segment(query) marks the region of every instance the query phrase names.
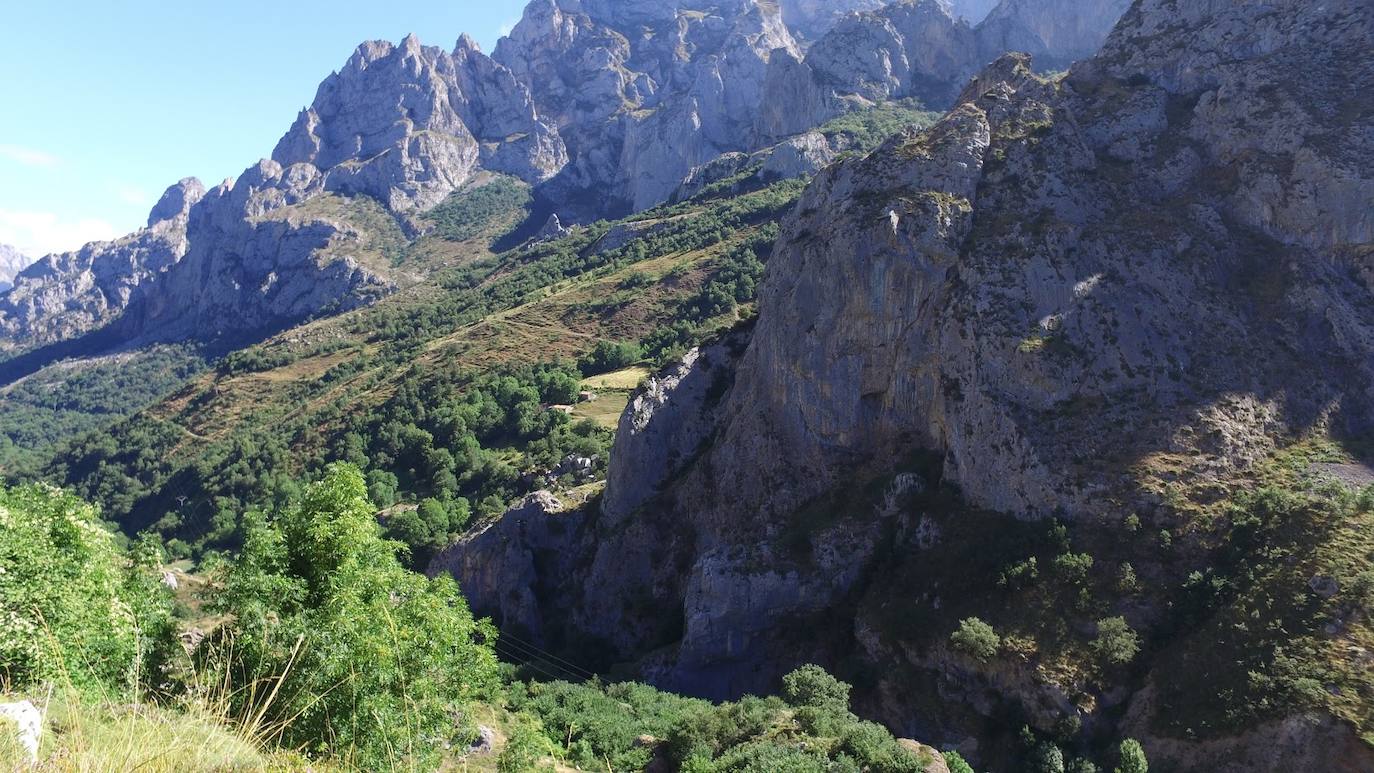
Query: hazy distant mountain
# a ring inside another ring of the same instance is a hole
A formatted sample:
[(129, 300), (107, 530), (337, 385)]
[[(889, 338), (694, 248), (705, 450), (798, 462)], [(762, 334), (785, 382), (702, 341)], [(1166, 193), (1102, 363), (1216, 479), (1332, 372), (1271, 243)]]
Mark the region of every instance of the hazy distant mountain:
[(0, 243), (0, 293), (7, 291), (12, 285), (13, 278), (32, 261), (15, 248)]

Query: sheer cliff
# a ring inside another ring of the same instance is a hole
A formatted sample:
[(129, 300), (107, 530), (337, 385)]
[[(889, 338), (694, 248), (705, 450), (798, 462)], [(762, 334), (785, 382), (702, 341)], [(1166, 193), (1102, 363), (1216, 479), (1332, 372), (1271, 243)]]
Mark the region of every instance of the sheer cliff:
[[(868, 676), (867, 705), (902, 731), (959, 745), (995, 766), (1009, 741), (984, 733), (988, 717), (1010, 715), (1047, 734), (1122, 727), (1182, 769), (1360, 769), (1374, 762), (1356, 737), (1374, 718), (1341, 697), (1371, 690), (1360, 666), (1367, 623), (1320, 578), (1353, 571), (1345, 541), (1365, 516), (1358, 506), (1316, 504), (1307, 464), (1374, 432), (1374, 218), (1374, 104), (1363, 95), (1374, 85), (1374, 8), (1362, 2), (1138, 0), (1099, 53), (1055, 80), (1034, 74), (1024, 56), (1005, 56), (963, 88), (948, 116), (932, 129), (896, 138), (870, 157), (838, 163), (818, 175), (781, 231), (761, 292), (759, 318), (747, 340), (704, 350), (649, 384), (623, 417), (604, 500), (584, 513), (546, 514), (536, 502), (440, 556), (434, 570), (455, 570), (476, 606), (554, 642), (594, 641), (660, 683), (714, 695), (761, 689), (800, 657), (847, 663)], [(999, 657), (980, 663), (947, 643), (960, 616), (985, 616), (1009, 632)], [(1083, 665), (1110, 652), (1106, 631), (1125, 629), (1152, 643), (1143, 654)], [(1247, 552), (1249, 528), (1268, 534), (1266, 551)], [(1239, 629), (1250, 636), (1217, 661), (1215, 641), (1235, 641)], [(1298, 491), (1275, 508), (1275, 480)], [(534, 589), (513, 605), (509, 587)], [(1197, 600), (1209, 581), (1216, 601)]]

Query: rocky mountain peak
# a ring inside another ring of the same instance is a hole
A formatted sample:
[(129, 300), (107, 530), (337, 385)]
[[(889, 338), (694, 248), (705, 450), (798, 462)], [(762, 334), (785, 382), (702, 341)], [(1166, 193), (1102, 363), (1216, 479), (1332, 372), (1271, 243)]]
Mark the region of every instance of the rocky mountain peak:
[(454, 53), (455, 58), (467, 55), (481, 54), (482, 52), (479, 44), (469, 33), (464, 33), (460, 35), (455, 46)]
[(453, 54), (423, 45), (411, 34), (397, 46), (382, 41), (362, 44), (344, 69), (325, 80), (312, 104), (279, 143), (271, 158), (284, 167), (305, 163), (323, 171), (325, 190), (372, 196), (398, 212), (423, 211), (442, 201), (481, 168), (511, 173), (535, 183), (549, 178), (565, 163), (566, 156), (557, 131), (541, 122), (526, 89), (504, 68), (485, 56), (470, 38), (460, 39)]
[(147, 223), (149, 228), (161, 222), (188, 215), (191, 208), (205, 196), (206, 190), (203, 184), (197, 178), (185, 178), (167, 189), (150, 212)]

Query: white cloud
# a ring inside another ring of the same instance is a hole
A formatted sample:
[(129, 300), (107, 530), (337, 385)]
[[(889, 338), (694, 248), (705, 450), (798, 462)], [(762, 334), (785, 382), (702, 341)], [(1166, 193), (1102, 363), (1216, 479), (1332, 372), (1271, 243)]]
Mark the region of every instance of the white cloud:
[(60, 159), (53, 155), (43, 151), (16, 145), (0, 144), (0, 158), (5, 159), (24, 166), (46, 168), (56, 166), (60, 163)]
[(503, 24), (498, 29), (498, 34), (502, 37), (508, 36), (513, 30), (513, 29), (520, 20), (518, 17), (514, 19), (510, 20)]
[(11, 245), (30, 258), (37, 258), (51, 253), (73, 251), (92, 241), (107, 241), (122, 235), (115, 226), (104, 220), (93, 218), (66, 219), (54, 213), (46, 212), (6, 210), (0, 209), (0, 243)]

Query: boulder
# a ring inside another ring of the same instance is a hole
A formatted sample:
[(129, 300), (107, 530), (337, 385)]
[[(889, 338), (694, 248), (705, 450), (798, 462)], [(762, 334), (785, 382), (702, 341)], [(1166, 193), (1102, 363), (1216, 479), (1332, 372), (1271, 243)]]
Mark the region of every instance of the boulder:
[(0, 703), (0, 731), (11, 725), (13, 735), (26, 756), (29, 766), (37, 764), (42, 733), (43, 715), (30, 701), (25, 700), (20, 702)]

